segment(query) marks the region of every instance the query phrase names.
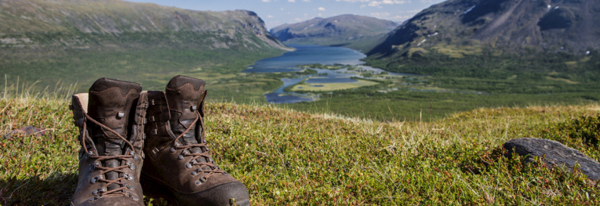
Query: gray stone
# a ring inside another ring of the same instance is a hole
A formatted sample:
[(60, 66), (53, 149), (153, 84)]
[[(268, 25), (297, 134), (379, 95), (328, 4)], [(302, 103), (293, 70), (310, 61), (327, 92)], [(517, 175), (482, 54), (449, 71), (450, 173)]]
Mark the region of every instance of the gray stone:
[(586, 156), (579, 151), (568, 147), (556, 141), (536, 138), (519, 138), (508, 141), (502, 146), (509, 151), (508, 155), (510, 156), (513, 152), (526, 157), (526, 161), (529, 162), (533, 161), (533, 155), (541, 158), (545, 156), (544, 163), (545, 161), (547, 167), (552, 167), (556, 166), (560, 167), (564, 166), (568, 167), (568, 171), (572, 171), (577, 162), (580, 166), (579, 168), (582, 173), (586, 175), (589, 179), (596, 180), (600, 179), (600, 163), (593, 159)]

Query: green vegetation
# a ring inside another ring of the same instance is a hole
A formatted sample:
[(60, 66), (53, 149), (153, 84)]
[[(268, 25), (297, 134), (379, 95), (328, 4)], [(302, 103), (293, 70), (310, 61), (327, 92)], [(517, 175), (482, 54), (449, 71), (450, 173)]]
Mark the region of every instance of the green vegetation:
[[(456, 204), (545, 205), (598, 205), (599, 190), (596, 182), (588, 180), (580, 173), (571, 173), (547, 169), (541, 166), (523, 165), (521, 159), (507, 159), (502, 156), (501, 143), (513, 138), (534, 136), (555, 139), (581, 151), (597, 161), (600, 157), (597, 148), (591, 147), (570, 134), (594, 124), (594, 120), (577, 123), (587, 118), (598, 118), (600, 105), (566, 106), (482, 109), (459, 113), (431, 122), (391, 122), (383, 123), (331, 114), (311, 114), (267, 106), (241, 105), (226, 103), (210, 103), (207, 109), (207, 136), (214, 158), (220, 166), (247, 185), (254, 205), (316, 205), (320, 204), (343, 205), (416, 205)], [(48, 134), (41, 136), (16, 136), (10, 139), (0, 138), (0, 146), (4, 149), (0, 156), (0, 205), (67, 205), (75, 189), (77, 181), (77, 153), (80, 146), (76, 140), (77, 130), (72, 122), (67, 95), (38, 96), (26, 94), (16, 98), (9, 94), (0, 100), (0, 135), (27, 125), (48, 129)], [(161, 201), (145, 198), (146, 205), (162, 205)], [(70, 92), (60, 90), (60, 95)]]
[[(38, 89), (61, 82), (68, 84), (79, 84), (78, 91), (86, 91), (88, 86), (98, 78), (103, 77), (115, 78), (142, 83), (145, 89), (162, 89), (171, 77), (179, 74), (202, 78), (210, 78), (211, 74), (222, 77), (226, 74), (236, 76), (247, 66), (260, 59), (280, 55), (283, 51), (275, 49), (266, 49), (258, 51), (248, 51), (240, 49), (218, 49), (208, 50), (204, 48), (191, 48), (181, 45), (166, 46), (167, 42), (155, 41), (151, 39), (162, 39), (162, 34), (147, 35), (145, 40), (142, 34), (130, 34), (130, 37), (121, 37), (136, 39), (137, 43), (130, 43), (134, 45), (139, 44), (139, 48), (116, 48), (94, 47), (87, 49), (66, 49), (59, 47), (52, 47), (39, 51), (28, 49), (0, 49), (0, 53), (5, 57), (0, 60), (0, 70), (10, 81), (18, 78), (23, 82), (37, 82)], [(191, 38), (183, 31), (180, 38)], [(124, 40), (123, 44), (129, 40)]]
[[(394, 72), (419, 74), (431, 76), (432, 81), (441, 87), (455, 89), (470, 89), (492, 93), (523, 93), (532, 94), (578, 92), (590, 92), (594, 93), (600, 80), (600, 54), (594, 51), (590, 56), (571, 55), (564, 53), (537, 53), (532, 51), (517, 55), (502, 54), (495, 54), (493, 50), (487, 49), (476, 55), (465, 55), (461, 58), (456, 58), (432, 51), (426, 54), (412, 57), (402, 56), (397, 56), (382, 58), (370, 57), (365, 60), (372, 66)], [(578, 62), (575, 64), (566, 64), (566, 62)]]
[(290, 90), (290, 91), (301, 92), (316, 92), (333, 91), (351, 89), (367, 86), (371, 86), (379, 84), (376, 82), (364, 80), (357, 80), (357, 82), (339, 83), (303, 83), (294, 85)]
[(453, 92), (438, 92), (434, 91), (428, 92), (428, 87), (421, 91), (414, 91), (406, 87), (393, 90), (393, 88), (378, 85), (371, 87), (364, 87), (353, 90), (336, 91), (330, 94), (322, 93), (318, 101), (279, 105), (276, 107), (287, 108), (314, 113), (334, 113), (354, 117), (367, 118), (380, 121), (432, 121), (445, 118), (461, 111), (468, 111), (480, 108), (517, 107), (538, 106), (577, 105), (597, 103), (597, 100), (586, 99), (588, 93), (570, 93), (550, 95), (542, 94), (537, 95), (527, 94), (499, 94), (495, 95)]

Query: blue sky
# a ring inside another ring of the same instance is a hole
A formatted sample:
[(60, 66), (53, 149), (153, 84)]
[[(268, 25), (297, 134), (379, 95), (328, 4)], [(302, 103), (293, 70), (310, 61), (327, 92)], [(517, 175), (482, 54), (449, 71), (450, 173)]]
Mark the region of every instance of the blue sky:
[(268, 29), (287, 23), (294, 23), (311, 19), (317, 17), (321, 17), (325, 18), (345, 14), (352, 14), (368, 16), (400, 22), (408, 19), (420, 11), (430, 6), (445, 1), (443, 0), (126, 0), (133, 2), (148, 2), (163, 5), (195, 10), (207, 10), (218, 11), (242, 9), (256, 12), (265, 22)]

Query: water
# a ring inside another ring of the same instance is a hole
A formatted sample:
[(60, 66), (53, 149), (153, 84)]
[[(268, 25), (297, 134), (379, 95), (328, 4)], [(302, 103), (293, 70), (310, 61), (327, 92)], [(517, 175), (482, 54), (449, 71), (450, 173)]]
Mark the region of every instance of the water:
[(367, 56), (358, 51), (342, 47), (332, 47), (308, 45), (287, 45), (297, 49), (294, 51), (285, 53), (281, 56), (260, 60), (243, 72), (261, 73), (280, 72), (294, 72), (303, 70), (296, 67), (297, 65), (316, 64), (318, 63), (323, 64), (333, 64), (337, 63), (342, 64), (356, 65), (365, 63), (359, 60)]
[[(297, 49), (294, 51), (285, 53), (281, 56), (260, 60), (253, 65), (243, 72), (252, 73), (292, 72), (298, 72), (303, 70), (303, 68), (298, 68), (297, 65), (317, 64), (330, 65), (336, 64), (353, 65), (360, 65), (365, 63), (359, 59), (365, 58), (366, 55), (358, 51), (342, 47), (332, 47), (309, 45), (288, 45)], [(290, 79), (286, 78), (282, 79), (284, 85), (271, 93), (265, 94), (268, 103), (292, 103), (318, 100), (318, 95), (297, 93), (295, 92), (285, 92), (283, 88), (297, 84), (311, 75), (307, 75), (302, 77)], [(318, 71), (319, 76), (313, 76), (305, 82), (308, 83), (346, 83), (357, 82), (351, 77), (360, 77), (356, 71), (352, 72), (347, 69), (332, 70), (322, 69), (313, 69)], [(359, 66), (360, 72), (371, 72), (375, 73), (386, 72), (383, 70), (367, 66)], [(387, 72), (389, 76), (404, 75), (414, 76), (411, 74), (404, 74)]]

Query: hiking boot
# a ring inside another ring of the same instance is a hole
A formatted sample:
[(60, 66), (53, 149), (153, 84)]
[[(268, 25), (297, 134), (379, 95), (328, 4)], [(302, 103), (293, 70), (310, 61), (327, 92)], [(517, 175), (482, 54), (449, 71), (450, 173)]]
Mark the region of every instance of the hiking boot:
[(82, 146), (79, 153), (79, 175), (77, 188), (70, 205), (144, 205), (141, 186), (138, 182), (143, 162), (144, 122), (147, 105), (147, 96), (140, 84), (104, 78), (100, 78), (92, 85), (88, 93), (82, 93), (73, 95), (71, 109), (74, 115), (75, 123), (80, 128), (80, 134), (78, 138)]
[(147, 155), (142, 173), (142, 185), (146, 194), (158, 198), (162, 197), (170, 202), (179, 205), (217, 205), (221, 206), (240, 205), (249, 205), (249, 194), (244, 184), (234, 178), (217, 166), (211, 156), (205, 137), (204, 114), (204, 101), (207, 93), (204, 89), (205, 84), (203, 80), (182, 76), (175, 76), (166, 87), (166, 92), (148, 91), (149, 107), (147, 113), (148, 123), (145, 130), (148, 137), (144, 150)]

